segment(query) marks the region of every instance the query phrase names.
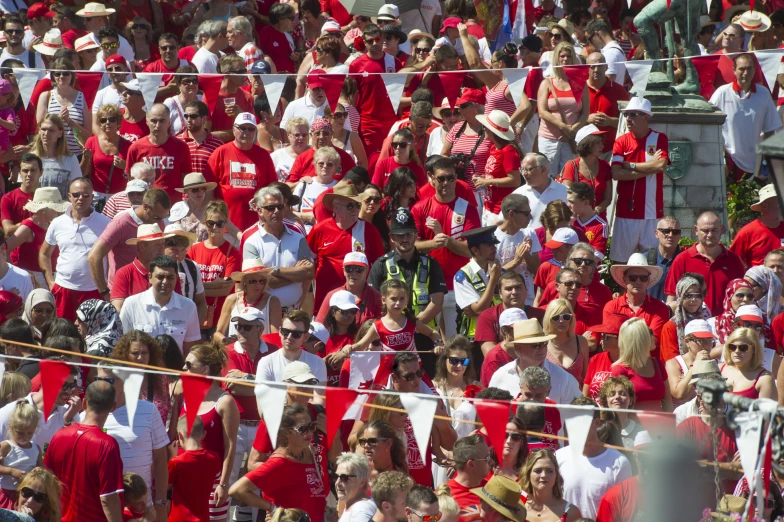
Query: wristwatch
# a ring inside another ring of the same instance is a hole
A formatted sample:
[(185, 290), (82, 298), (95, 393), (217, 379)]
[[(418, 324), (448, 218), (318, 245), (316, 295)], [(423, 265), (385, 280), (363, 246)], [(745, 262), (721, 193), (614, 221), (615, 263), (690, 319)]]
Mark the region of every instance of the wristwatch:
[(110, 294), (110, 289), (107, 288), (100, 292), (101, 297), (102, 296), (106, 296)]
[(159, 505), (164, 507), (168, 505), (169, 501), (168, 499), (164, 498), (160, 499), (156, 499), (154, 503), (155, 505)]
[(631, 170), (636, 170), (636, 163), (632, 162), (630, 162), (630, 166)]
[(275, 266), (272, 271), (272, 274), (276, 276), (280, 273), (280, 268), (279, 266)]

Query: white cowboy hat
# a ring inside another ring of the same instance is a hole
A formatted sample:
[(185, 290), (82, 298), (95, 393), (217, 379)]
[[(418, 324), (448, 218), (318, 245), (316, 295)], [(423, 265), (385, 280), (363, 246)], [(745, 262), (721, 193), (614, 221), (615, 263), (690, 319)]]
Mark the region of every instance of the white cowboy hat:
[[(246, 276), (266, 270), (262, 260), (258, 258), (251, 258), (247, 259), (244, 259), (242, 263), (242, 271), (238, 272), (236, 271), (231, 274), (231, 279), (238, 282), (242, 280)], [(266, 274), (262, 274), (266, 279)]]
[(203, 174), (194, 172), (187, 174), (184, 178), (182, 188), (175, 188), (176, 191), (183, 193), (188, 189), (192, 189), (202, 187), (206, 187), (207, 191), (213, 190), (217, 187), (217, 183), (213, 182), (207, 182)]
[(512, 128), (509, 115), (498, 109), (491, 111), (489, 115), (476, 115), (477, 120), (489, 130), (506, 141), (512, 141), (516, 138)]
[(74, 45), (74, 49), (78, 52), (94, 49), (99, 49), (101, 45), (99, 45), (93, 41), (91, 33), (75, 40)]
[(126, 245), (135, 245), (141, 242), (153, 241), (166, 239), (174, 236), (176, 234), (162, 232), (158, 224), (141, 224), (137, 230), (137, 237), (126, 240)]
[(761, 204), (765, 201), (769, 199), (777, 197), (775, 186), (772, 184), (768, 184), (761, 188), (758, 192), (758, 201), (750, 206), (751, 210), (759, 212), (761, 209)]
[(45, 33), (42, 43), (33, 45), (34, 50), (44, 55), (53, 56), (56, 52), (58, 50), (64, 47), (60, 30), (56, 29), (51, 29)]
[(65, 212), (69, 204), (69, 203), (62, 199), (59, 189), (55, 187), (42, 187), (35, 190), (33, 199), (24, 205), (23, 209), (34, 213), (44, 208), (48, 208), (58, 212)]
[(103, 4), (95, 2), (90, 2), (85, 5), (84, 8), (76, 12), (76, 15), (83, 18), (108, 16), (116, 12), (114, 8), (108, 8)]
[(645, 268), (649, 273), (648, 288), (656, 284), (661, 278), (664, 270), (658, 266), (650, 266), (647, 262), (646, 255), (639, 253), (633, 253), (630, 257), (626, 265), (613, 265), (610, 269), (612, 277), (621, 287), (625, 287), (624, 274), (627, 269), (634, 268)]

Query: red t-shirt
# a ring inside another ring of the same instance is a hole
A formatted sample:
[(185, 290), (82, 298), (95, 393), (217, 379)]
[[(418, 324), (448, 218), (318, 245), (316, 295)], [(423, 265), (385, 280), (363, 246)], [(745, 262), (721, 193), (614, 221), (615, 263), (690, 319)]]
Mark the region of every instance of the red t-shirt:
[(653, 358), (654, 372), (652, 376), (648, 377), (644, 377), (634, 370), (628, 367), (621, 365), (616, 365), (612, 366), (612, 375), (616, 377), (621, 376), (625, 376), (632, 382), (635, 392), (637, 405), (643, 402), (659, 402), (663, 400), (665, 395), (665, 383), (667, 380), (667, 373), (663, 363), (656, 358)]
[[(477, 319), (476, 332), (473, 340), (478, 343), (492, 342), (497, 343), (501, 342), (499, 322), (501, 313), (505, 310), (504, 303), (492, 306), (488, 309), (481, 312)], [(544, 316), (545, 310), (525, 305), (523, 309), (529, 319), (534, 317), (541, 325)]]
[[(417, 202), (411, 211), (413, 216), (420, 240), (432, 240), (435, 236), (433, 230), (426, 226), (427, 218), (431, 217), (441, 224), (443, 232), (449, 236), (459, 238), (462, 233), (471, 229), (481, 227), (481, 221), (476, 208), (470, 202), (476, 198), (464, 200), (468, 202), (465, 215), (456, 217), (455, 223), (457, 230), (452, 230), (453, 212), (459, 197), (449, 203), (440, 203), (435, 196)], [(437, 263), (441, 265), (448, 289), (453, 290), (454, 276), (469, 260), (469, 258), (457, 255), (445, 247), (433, 250), (429, 253)]]
[[(89, 137), (85, 143), (85, 149), (91, 150), (93, 155), (92, 161), (93, 169), (90, 179), (93, 184), (93, 189), (97, 192), (111, 194), (115, 194), (124, 190), (128, 181), (121, 169), (116, 167), (112, 170), (114, 158), (114, 155), (108, 155), (103, 152), (100, 146), (98, 137), (93, 135)], [(131, 144), (129, 140), (120, 138), (118, 145), (118, 156), (122, 159), (127, 159), (128, 154)], [(111, 186), (106, 189), (110, 171), (112, 171)]]
[(20, 105), (15, 108), (15, 129), (9, 132), (10, 142), (12, 146), (23, 145), (28, 145), (30, 141), (29, 136), (34, 135), (37, 129), (36, 123), (35, 112), (32, 106), (28, 105), (27, 109), (23, 109)]
[(267, 26), (263, 27), (259, 35), (260, 49), (271, 59), (279, 73), (296, 73), (296, 64), (291, 60), (290, 56), (295, 50), (285, 33), (281, 32), (273, 26)]
[(482, 386), (488, 387), (493, 374), (501, 367), (515, 360), (515, 358), (507, 353), (499, 344), (489, 350), (483, 361), (480, 379)]
[(209, 513), (212, 488), (215, 481), (209, 478), (219, 479), (222, 468), (222, 459), (217, 453), (203, 449), (186, 451), (172, 458), (168, 463), (169, 484), (173, 485), (171, 505), (168, 521), (197, 522), (209, 519)]
[(62, 33), (61, 37), (63, 44), (66, 48), (73, 49), (75, 48), (75, 41), (79, 38), (88, 34), (88, 32), (84, 30), (75, 28), (69, 30), (64, 33)]
[(44, 459), (45, 466), (51, 470), (62, 483), (61, 505), (63, 522), (100, 522), (106, 520), (99, 497), (119, 493), (122, 505), (123, 485), (123, 465), (117, 441), (98, 426), (91, 426), (75, 423), (58, 431), (53, 437), (47, 449)]
[(23, 207), (33, 199), (33, 194), (29, 194), (18, 188), (3, 195), (0, 201), (0, 220), (9, 220), (15, 224), (21, 223), (24, 219), (32, 217), (32, 213)]
[[(458, 505), (460, 509), (459, 518), (459, 522), (468, 522), (481, 520), (480, 513), (480, 506), (481, 502), (478, 496), (471, 492), (471, 488), (462, 485), (453, 478), (447, 482), (447, 486), (449, 486), (452, 497)], [(482, 487), (487, 483), (487, 479), (483, 479), (481, 483), (478, 487)]]
[[(310, 148), (299, 155), (298, 155), (293, 164), (286, 182), (291, 183), (298, 182), (304, 177), (316, 178), (313, 162), (315, 152), (314, 148)], [(332, 177), (335, 181), (340, 181), (346, 172), (356, 166), (356, 164), (351, 156), (342, 149), (338, 148), (334, 148), (340, 157), (341, 167), (341, 172)]]
[[(144, 292), (151, 287), (148, 277), (150, 272), (139, 262), (138, 258), (134, 258), (133, 262), (118, 269), (114, 277), (111, 287), (110, 299), (126, 299), (131, 296)], [(177, 293), (182, 294), (179, 277), (177, 278), (174, 291)]]
[[(262, 419), (260, 422), (252, 445), (259, 453), (268, 455), (272, 453), (275, 449), (272, 444), (265, 421)], [(314, 434), (312, 445), (317, 460), (320, 464), (326, 462), (327, 454), (326, 435), (318, 429)], [(307, 407), (309, 411), (311, 418), (315, 421), (319, 412), (312, 404), (308, 404)]]
[(637, 317), (642, 318), (650, 329), (653, 330), (656, 342), (656, 348), (650, 353), (653, 357), (658, 358), (661, 333), (664, 324), (669, 321), (670, 308), (662, 302), (648, 295), (645, 300), (642, 306), (635, 312), (628, 304), (626, 292), (617, 298), (608, 302), (605, 306), (603, 312), (603, 323), (608, 322), (611, 316), (620, 316), (630, 318)]
[(234, 94), (230, 94), (221, 89), (218, 94), (218, 98), (213, 111), (210, 116), (212, 123), (212, 131), (223, 131), (232, 129), (235, 117), (229, 117), (226, 112), (226, 100), (229, 100), (229, 106), (233, 98), (235, 106), (240, 108), (241, 112), (245, 112), (254, 113), (253, 107), (254, 99), (250, 93), (239, 88)]
[(253, 197), (257, 190), (277, 181), (274, 165), (268, 152), (255, 144), (248, 150), (240, 150), (233, 141), (218, 148), (211, 157), (208, 163), (210, 174), (204, 176), (219, 183), (214, 193), (214, 199), (222, 199), (227, 203), (229, 210), (229, 217), (232, 223), (241, 230), (245, 230), (258, 221), (258, 215), (250, 209), (248, 203)]
[(775, 347), (770, 347), (775, 349), (778, 353), (782, 353), (781, 349), (784, 345), (784, 314), (779, 314), (771, 323), (771, 328), (775, 344)]
[[(620, 113), (618, 105), (618, 101), (626, 100), (630, 99), (629, 95), (624, 86), (607, 78), (603, 87), (598, 90), (591, 88), (590, 85), (586, 84), (589, 94), (589, 114), (600, 112), (612, 118), (617, 118)], [(606, 132), (603, 138), (603, 145), (602, 152), (605, 153), (611, 151), (616, 138), (617, 128), (613, 126), (599, 127), (599, 129)], [(601, 201), (601, 198), (597, 192), (597, 196)]]
[(186, 60), (191, 62), (197, 51), (197, 49), (193, 46), (182, 47), (178, 52), (178, 58)]
[[(20, 224), (28, 227), (33, 234), (33, 240), (29, 242), (23, 243), (10, 253), (10, 263), (27, 271), (42, 272), (38, 262), (38, 254), (46, 236), (46, 230), (33, 222), (31, 217), (23, 220)], [(56, 247), (52, 254), (52, 270), (56, 272), (56, 261), (60, 249)]]
[(609, 233), (609, 226), (607, 222), (598, 215), (595, 214), (584, 223), (577, 217), (570, 226), (578, 232), (583, 232), (589, 243), (595, 250), (606, 256)]
[[(581, 159), (579, 157), (572, 161), (567, 162), (562, 172), (562, 180), (567, 180), (573, 182), (581, 182), (589, 184), (593, 189), (595, 194), (594, 207), (598, 205), (604, 199), (604, 195), (608, 186), (612, 184), (612, 173), (610, 164), (603, 160), (599, 159), (599, 168), (597, 176), (593, 179), (589, 179), (583, 176), (579, 171), (579, 166)], [(606, 212), (601, 217), (606, 220)]]
[[(590, 284), (581, 288), (580, 293), (577, 299), (577, 308), (575, 311), (577, 318), (581, 320), (589, 327), (603, 323), (602, 315), (605, 306), (612, 298), (612, 291), (596, 276)], [(555, 283), (551, 282), (544, 289), (541, 296), (539, 306), (545, 308), (550, 301), (558, 298), (558, 293), (555, 287)]]
[(729, 249), (741, 259), (746, 267), (760, 266), (764, 264), (765, 257), (770, 251), (784, 247), (784, 221), (774, 228), (766, 227), (758, 218), (742, 228), (735, 237)]
[[(126, 174), (130, 177), (130, 169), (135, 163), (142, 161), (152, 166), (156, 174), (154, 186), (166, 191), (172, 203), (182, 199), (182, 194), (174, 189), (182, 187), (183, 177), (190, 172), (191, 159), (189, 150), (186, 144), (170, 136), (162, 146), (150, 144), (149, 136), (145, 136), (130, 146), (127, 157)], [(220, 198), (216, 195), (216, 199)]]
[(669, 360), (674, 358), (680, 355), (680, 348), (678, 343), (677, 330), (675, 323), (672, 321), (667, 321), (662, 327), (660, 343), (660, 359), (665, 363)]
[[(510, 144), (499, 150), (493, 145), (490, 155), (485, 165), (485, 179), (503, 179), (508, 177), (508, 173), (515, 171), (520, 171), (521, 165), (521, 158), (516, 148)], [(483, 197), (486, 207), (495, 214), (501, 215), (501, 204), (503, 200), (507, 195), (512, 193), (517, 187), (504, 187), (486, 186), (484, 188), (485, 192)]]
[[(219, 248), (208, 248), (204, 242), (193, 244), (188, 251), (188, 257), (198, 265), (204, 283), (214, 282), (219, 279), (230, 277), (232, 273), (242, 269), (242, 254), (226, 240)], [(226, 297), (206, 297), (207, 304), (214, 307), (216, 318), (220, 316)], [(230, 294), (234, 293), (233, 288)]]
[(382, 79), (378, 74), (356, 75), (358, 73), (395, 73), (405, 65), (399, 59), (384, 54), (380, 59), (375, 60), (364, 54), (352, 62), (349, 66), (349, 71), (357, 82), (358, 95), (356, 108), (361, 115), (360, 130), (363, 140), (372, 146), (366, 148), (368, 155), (380, 150), (382, 144), (392, 126), (397, 120), (396, 114), (387, 96), (378, 94), (386, 92)]
[(326, 498), (329, 492), (329, 485), (326, 464), (317, 469), (317, 465), (300, 463), (278, 456), (274, 455), (254, 470), (244, 476), (260, 489), (264, 498), (279, 507), (301, 509), (308, 513), (311, 520), (316, 521), (323, 520), (326, 506)]
[(555, 281), (557, 275), (563, 266), (556, 264), (554, 259), (543, 262), (539, 267), (534, 278), (534, 285), (538, 288), (544, 289), (549, 284)]
[(377, 161), (375, 170), (371, 182), (383, 189), (387, 182), (391, 173), (396, 169), (400, 167), (406, 167), (412, 170), (416, 179), (417, 187), (422, 187), (428, 183), (426, 174), (422, 166), (412, 161), (406, 164), (400, 164), (392, 157)]
[[(146, 119), (142, 119), (137, 122), (132, 123), (123, 118), (119, 130), (119, 135), (130, 143), (134, 143), (144, 137), (149, 135), (150, 131)], [(122, 109), (121, 112), (124, 114), (126, 110)]]
[(602, 352), (591, 357), (584, 382), (589, 385), (589, 397), (593, 400), (598, 403), (600, 390), (602, 385), (606, 379), (612, 376), (612, 362), (608, 352)]
[[(616, 217), (631, 219), (660, 219), (664, 216), (663, 195), (663, 171), (637, 180), (618, 181), (617, 187), (618, 199), (623, 204), (616, 206)], [(662, 151), (662, 155), (669, 163), (668, 148), (668, 137), (662, 133), (658, 133), (655, 143), (647, 143), (654, 140), (651, 134), (655, 131), (651, 130), (641, 138), (637, 138), (633, 133), (629, 132), (617, 138), (613, 146), (612, 159), (612, 165), (622, 165), (624, 161), (639, 163), (648, 161), (648, 153), (653, 154), (658, 150)]]
[[(341, 286), (346, 281), (343, 272), (343, 261), (345, 254), (354, 251), (363, 251), (367, 257), (370, 265), (384, 254), (382, 239), (377, 229), (371, 225), (360, 220), (347, 230), (342, 230), (336, 223), (334, 217), (319, 222), (314, 226), (307, 238), (308, 244), (316, 259), (315, 282), (316, 280), (315, 309), (319, 309), (326, 295), (332, 290)], [(364, 227), (364, 234), (360, 234), (359, 230), (354, 230), (358, 227)], [(363, 236), (361, 242), (359, 236), (355, 239), (352, 235)]]
[(597, 522), (633, 522), (636, 511), (639, 494), (639, 488), (637, 476), (625, 480), (613, 486), (606, 491), (599, 504), (596, 517)]

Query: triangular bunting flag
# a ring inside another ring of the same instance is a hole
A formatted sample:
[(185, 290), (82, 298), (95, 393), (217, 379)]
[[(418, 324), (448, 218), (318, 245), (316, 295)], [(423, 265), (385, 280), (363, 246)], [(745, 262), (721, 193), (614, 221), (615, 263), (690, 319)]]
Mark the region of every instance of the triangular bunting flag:
[(646, 89), (653, 62), (652, 60), (642, 60), (638, 61), (631, 61), (625, 62), (625, 66), (635, 88), (638, 97), (643, 97)]
[[(134, 420), (140, 395), (142, 385), (144, 378), (144, 374), (138, 371), (126, 370), (113, 370), (114, 375), (123, 381), (123, 391), (125, 398), (125, 402), (129, 420), (129, 426), (132, 430), (134, 426)], [(154, 379), (158, 377), (156, 374), (148, 374), (148, 379)]]
[(262, 415), (267, 428), (270, 439), (272, 443), (272, 447), (276, 447), (278, 433), (281, 419), (286, 400), (287, 392), (286, 388), (282, 386), (278, 386), (261, 383), (256, 383), (254, 391), (257, 402), (258, 410)]
[(330, 109), (334, 112), (336, 109), (347, 74), (334, 74), (328, 73), (319, 76), (318, 78), (322, 83)]
[(369, 351), (367, 352), (352, 352), (351, 356), (349, 384), (348, 387), (355, 390), (368, 389), (381, 389), (386, 388), (394, 361), (394, 352), (390, 352)]
[(188, 374), (182, 374), (181, 379), (183, 390), (183, 398), (186, 411), (187, 429), (187, 433), (190, 434), (193, 423), (198, 415), (199, 408), (212, 384), (211, 380), (198, 375)]
[(339, 388), (326, 388), (325, 392), (326, 398), (327, 424), (327, 447), (331, 447), (344, 416), (349, 407), (353, 404), (358, 394), (355, 390)]
[(404, 88), (406, 79), (408, 75), (406, 74), (392, 73), (382, 73), (380, 75), (384, 84), (391, 104), (396, 114), (397, 113)]
[(155, 73), (138, 73), (136, 76), (140, 84), (147, 112), (151, 109), (155, 101), (158, 89), (160, 85), (163, 74)]
[(706, 12), (710, 13), (711, 6), (712, 2), (712, 0), (706, 0), (707, 7), (707, 11)]
[(516, 107), (519, 107), (520, 101), (522, 97), (529, 72), (529, 68), (524, 68), (520, 69), (505, 69), (504, 74), (514, 103)]
[(718, 71), (718, 65), (722, 55), (710, 54), (706, 55), (696, 56), (692, 57), (692, 63), (696, 70), (699, 78), (700, 86), (700, 95), (709, 100), (715, 89), (713, 85)]
[[(449, 100), (450, 108), (454, 108), (454, 106), (461, 93), (461, 90), (465, 76), (465, 73), (457, 72), (438, 72), (438, 78), (441, 83), (445, 96)], [(442, 101), (443, 100), (434, 100), (434, 106), (439, 107)]]
[(31, 96), (37, 83), (45, 77), (47, 71), (34, 69), (19, 68), (14, 70), (21, 98), (25, 108), (27, 108), (30, 102)]
[(754, 54), (759, 64), (768, 87), (771, 88), (776, 85), (776, 79), (782, 59), (782, 55), (784, 55), (784, 49), (774, 49), (776, 50), (755, 51)]
[(207, 105), (210, 113), (214, 112), (217, 102), (221, 84), (223, 79), (223, 75), (213, 74), (203, 74), (199, 76), (199, 86), (203, 93), (202, 101)]
[(504, 446), (506, 439), (506, 426), (508, 422), (511, 409), (511, 402), (492, 400), (482, 400), (473, 403), (477, 411), (478, 418), (482, 423), (493, 447), (497, 455), (502, 455)]
[(736, 415), (735, 422), (739, 427), (735, 430), (737, 446), (740, 454), (740, 461), (743, 469), (744, 475), (749, 485), (753, 484), (753, 479), (754, 473), (757, 468), (758, 460), (760, 456), (760, 446), (762, 434), (763, 414), (758, 411), (746, 411)]
[(260, 77), (263, 84), (269, 105), (274, 112), (277, 108), (281, 95), (287, 79), (287, 75), (281, 74), (270, 74), (268, 75), (261, 75)]
[(566, 408), (559, 408), (559, 411), (564, 421), (567, 432), (569, 447), (572, 448), (572, 454), (574, 459), (578, 459), (583, 453), (585, 445), (593, 420), (595, 407), (589, 406), (570, 406)]
[(77, 72), (75, 73), (78, 80), (80, 89), (84, 96), (88, 106), (92, 106), (96, 95), (99, 89), (102, 80), (105, 73), (98, 71), (88, 71), (86, 72)]
[(568, 79), (571, 89), (576, 100), (581, 100), (588, 77), (589, 73), (589, 66), (581, 65), (579, 66), (567, 66), (563, 67), (564, 72)]
[(420, 397), (416, 395), (401, 394), (400, 399), (402, 404), (408, 413), (418, 447), (422, 456), (427, 454), (434, 417), (437, 406), (437, 399), (432, 399)]
[(56, 399), (71, 372), (70, 366), (63, 362), (52, 360), (41, 360), (39, 366), (43, 399), (44, 421), (47, 421), (55, 404)]

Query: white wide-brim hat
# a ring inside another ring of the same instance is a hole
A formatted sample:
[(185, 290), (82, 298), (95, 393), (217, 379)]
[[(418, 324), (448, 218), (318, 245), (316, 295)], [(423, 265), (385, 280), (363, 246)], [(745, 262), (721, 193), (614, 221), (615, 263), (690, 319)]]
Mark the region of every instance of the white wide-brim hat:
[(34, 213), (42, 209), (47, 208), (51, 209), (57, 212), (65, 212), (68, 207), (69, 203), (62, 199), (59, 189), (55, 187), (42, 187), (35, 190), (33, 199), (24, 205), (23, 209)]
[(645, 255), (641, 253), (635, 253), (630, 256), (627, 264), (623, 265), (613, 265), (610, 269), (612, 277), (621, 287), (625, 287), (624, 276), (625, 271), (632, 268), (643, 268), (647, 270), (649, 275), (648, 288), (652, 287), (661, 279), (663, 272), (662, 267), (648, 265), (647, 260)]
[(516, 138), (512, 128), (509, 115), (502, 111), (497, 109), (492, 111), (487, 115), (477, 115), (476, 117), (479, 122), (489, 130), (506, 141), (512, 141)]

